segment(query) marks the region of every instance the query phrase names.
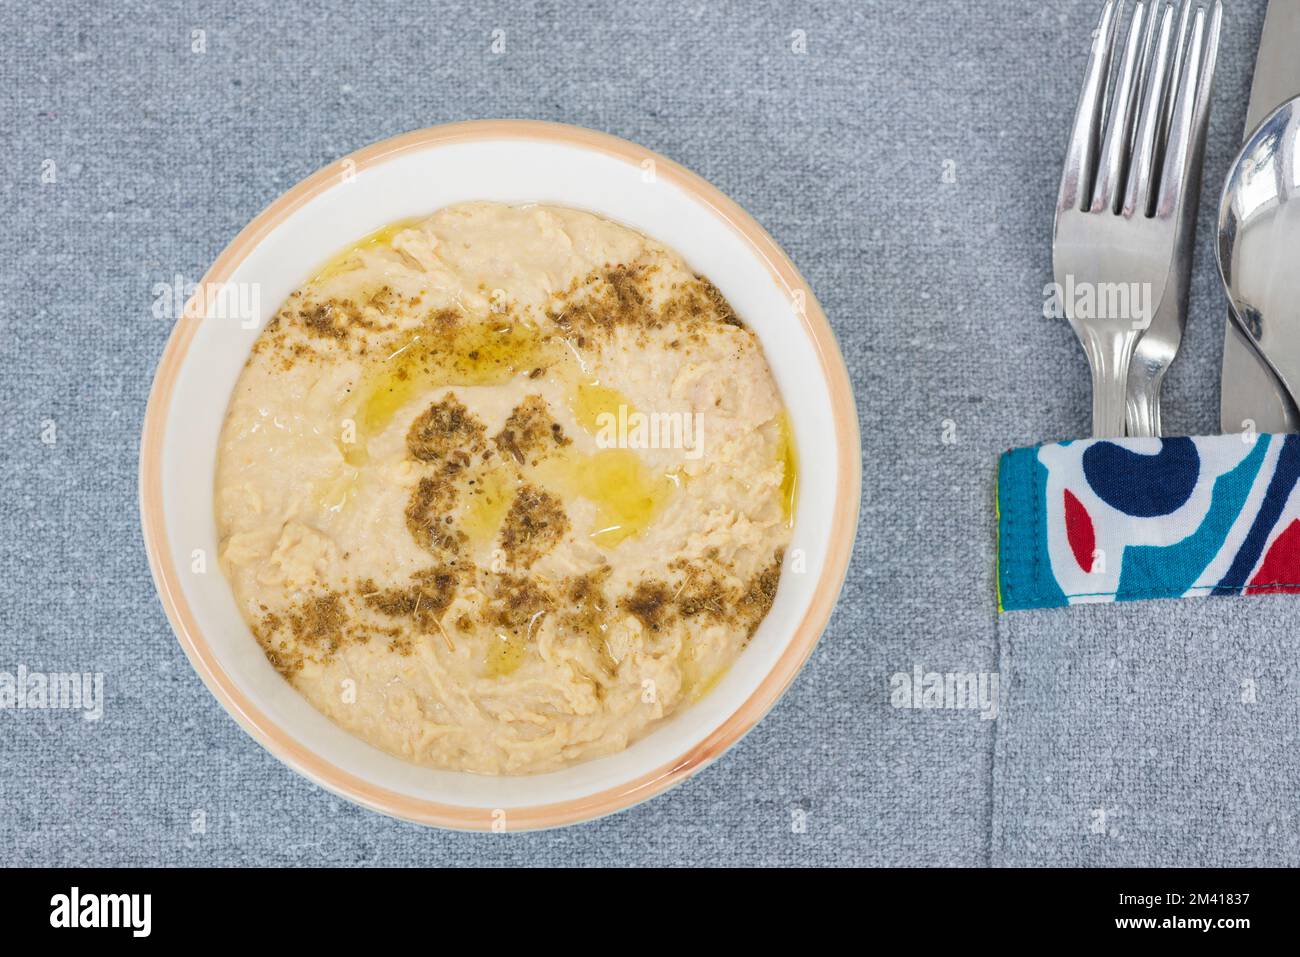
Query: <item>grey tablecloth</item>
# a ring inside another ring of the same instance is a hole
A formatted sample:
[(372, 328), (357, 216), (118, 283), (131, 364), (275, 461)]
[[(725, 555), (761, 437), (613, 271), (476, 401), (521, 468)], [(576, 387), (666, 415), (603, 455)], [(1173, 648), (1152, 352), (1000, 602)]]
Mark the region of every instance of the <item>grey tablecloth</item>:
[[(1097, 0), (825, 3), (289, 3), (85, 4), (9, 2), (0, 13), (0, 333), (5, 408), (0, 419), (0, 671), (103, 671), (107, 703), (97, 724), (60, 711), (0, 711), (0, 863), (1025, 864), (1300, 864), (1296, 599), (1205, 600), (995, 616), (991, 511), (994, 460), (1002, 448), (1087, 433), (1090, 393), (1083, 358), (1066, 324), (1041, 318), (1055, 184)], [(864, 496), (857, 551), (841, 603), (814, 658), (781, 705), (721, 762), (665, 797), (598, 823), (537, 835), (456, 836), (388, 820), (328, 795), (279, 764), (237, 729), (193, 674), (162, 617), (142, 551), (135, 500), (137, 437), (153, 368), (170, 328), (150, 315), (155, 283), (198, 276), (245, 221), (295, 181), (355, 148), (399, 132), (455, 119), (502, 116), (543, 117), (610, 131), (669, 155), (721, 186), (769, 229), (803, 270), (833, 321), (854, 378), (864, 434)], [(1215, 432), (1222, 307), (1210, 246), (1216, 192), (1240, 134), (1262, 0), (1232, 0), (1211, 131), (1191, 329), (1166, 387), (1166, 424), (1177, 433)], [(897, 709), (890, 704), (890, 676), (922, 670), (1000, 673), (1003, 705), (995, 722), (966, 711)]]

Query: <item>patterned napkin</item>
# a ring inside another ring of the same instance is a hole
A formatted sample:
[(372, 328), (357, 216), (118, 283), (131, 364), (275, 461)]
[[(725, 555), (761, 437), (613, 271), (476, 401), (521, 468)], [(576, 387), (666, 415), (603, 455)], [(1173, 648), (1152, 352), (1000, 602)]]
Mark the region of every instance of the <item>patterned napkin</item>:
[(998, 606), (1005, 611), (1092, 602), (1300, 591), (1300, 435), (1245, 434), (1192, 438), (1147, 438), (1075, 441), (1009, 451), (1001, 457), (998, 478)]

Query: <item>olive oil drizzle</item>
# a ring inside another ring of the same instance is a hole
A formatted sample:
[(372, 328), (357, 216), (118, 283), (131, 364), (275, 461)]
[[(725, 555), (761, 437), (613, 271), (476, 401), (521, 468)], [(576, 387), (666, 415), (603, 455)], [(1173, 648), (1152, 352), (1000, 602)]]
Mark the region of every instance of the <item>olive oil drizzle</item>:
[[(569, 382), (569, 407), (576, 420), (590, 435), (597, 436), (604, 416), (632, 415), (633, 404), (622, 392), (588, 375), (578, 347), (570, 338), (546, 335), (533, 323), (521, 318), (492, 316), (479, 320), (455, 316), (426, 324), (364, 376), (348, 440), (341, 443), (345, 462), (341, 474), (326, 483), (319, 502), (330, 511), (342, 510), (354, 493), (360, 472), (369, 460), (367, 440), (382, 432), (403, 408), (438, 388), (505, 384), (518, 376), (548, 367), (558, 368)], [(567, 449), (554, 452), (537, 465), (542, 483), (564, 497), (582, 497), (597, 505), (597, 528), (590, 534), (593, 541), (607, 549), (648, 529), (685, 478), (680, 473), (655, 474), (629, 449), (603, 448), (590, 455)], [(508, 505), (506, 477), (487, 473), (475, 494), (463, 517), (472, 541), (490, 541)], [(332, 258), (318, 272), (313, 282), (320, 282), (346, 271), (362, 251), (389, 247), (397, 236), (417, 221), (406, 219), (382, 227)], [(787, 527), (793, 527), (798, 488), (796, 452), (788, 415), (781, 414), (778, 456), (782, 466), (781, 499), (782, 517)]]
[[(335, 512), (345, 508), (369, 462), (368, 442), (388, 429), (400, 412), (439, 389), (499, 385), (548, 372), (567, 387), (567, 406), (577, 424), (594, 438), (609, 421), (626, 420), (635, 410), (627, 395), (594, 377), (583, 358), (585, 343), (575, 326), (549, 335), (523, 316), (493, 312), (476, 317), (464, 312), (434, 315), (382, 358), (369, 357), (364, 374), (343, 410), (351, 412), (340, 445), (344, 461), (340, 471), (324, 484), (320, 505)], [(486, 549), (496, 541), (521, 486), (532, 481), (563, 500), (582, 498), (594, 504), (597, 518), (589, 539), (607, 550), (650, 529), (687, 478), (683, 472), (658, 472), (628, 448), (602, 448), (586, 453), (564, 444), (517, 463), (506, 456), (486, 457), (464, 473), (453, 520), (476, 550)], [(779, 416), (776, 457), (781, 467), (780, 504), (783, 524), (793, 527), (798, 496), (798, 457), (790, 420), (784, 412)], [(528, 623), (527, 634), (497, 632), (486, 649), (485, 673), (488, 678), (513, 674), (525, 661), (539, 613)], [(363, 264), (360, 252), (387, 246), (415, 221), (406, 220), (376, 230), (323, 265), (311, 282), (322, 283)], [(690, 701), (704, 697), (726, 675), (726, 666), (703, 675), (692, 665), (686, 684)]]

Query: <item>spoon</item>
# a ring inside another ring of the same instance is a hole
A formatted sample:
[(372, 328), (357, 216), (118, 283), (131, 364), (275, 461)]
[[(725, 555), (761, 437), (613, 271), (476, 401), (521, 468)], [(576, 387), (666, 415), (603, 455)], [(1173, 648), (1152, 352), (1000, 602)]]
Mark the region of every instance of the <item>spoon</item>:
[(1233, 164), (1224, 189), (1220, 207), (1217, 255), (1220, 271), (1230, 302), (1232, 319), (1294, 398), (1300, 388), (1300, 96), (1274, 110), (1249, 137)]

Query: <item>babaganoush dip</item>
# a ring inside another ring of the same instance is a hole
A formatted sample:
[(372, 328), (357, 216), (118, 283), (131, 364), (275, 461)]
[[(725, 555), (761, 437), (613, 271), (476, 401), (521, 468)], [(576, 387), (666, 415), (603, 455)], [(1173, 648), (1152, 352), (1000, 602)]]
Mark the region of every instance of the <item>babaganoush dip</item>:
[(221, 562), (245, 619), (272, 664), (318, 709), (359, 738), (402, 758), (429, 767), (497, 774), (538, 773), (618, 751), (709, 691), (745, 647), (773, 602), (793, 524), (795, 456), (782, 401), (758, 340), (710, 281), (693, 273), (675, 252), (629, 228), (568, 208), (469, 203), (385, 228), (345, 251), (289, 297), (259, 336), (233, 393), (220, 439), (215, 500)]

